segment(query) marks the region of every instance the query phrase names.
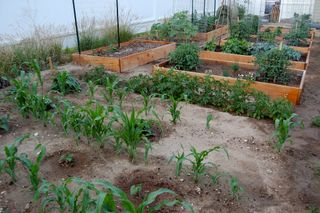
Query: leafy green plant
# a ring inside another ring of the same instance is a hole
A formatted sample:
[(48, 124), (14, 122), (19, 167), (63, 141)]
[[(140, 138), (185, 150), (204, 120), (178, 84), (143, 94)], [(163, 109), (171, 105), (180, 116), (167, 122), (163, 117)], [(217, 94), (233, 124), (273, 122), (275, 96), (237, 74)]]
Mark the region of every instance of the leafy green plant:
[(102, 66), (98, 66), (88, 71), (85, 75), (80, 78), (84, 79), (87, 82), (92, 81), (94, 84), (104, 86), (108, 78), (110, 82), (114, 82), (118, 77), (116, 75), (112, 74), (106, 72), (104, 67)]
[(281, 98), (279, 99), (277, 99), (272, 103), (270, 111), (270, 117), (274, 119), (275, 121), (278, 117), (279, 119), (281, 118), (286, 119), (290, 117), (294, 110), (293, 107), (292, 103), (287, 100), (288, 99)]
[(144, 133), (145, 129), (145, 121), (140, 118), (141, 112), (136, 112), (134, 108), (132, 109), (130, 114), (124, 112), (117, 106), (114, 111), (115, 115), (115, 119), (120, 125), (120, 130), (114, 130), (113, 134), (117, 142), (121, 145), (124, 143), (126, 147), (126, 151), (128, 152), (129, 156), (132, 161), (137, 158), (137, 148), (142, 142), (145, 145), (144, 160), (147, 161), (149, 151), (151, 148), (151, 144), (150, 142)]
[(249, 53), (250, 47), (250, 43), (244, 40), (240, 40), (236, 38), (229, 38), (225, 44), (224, 44), (222, 48), (223, 52), (235, 54), (246, 55), (250, 54)]
[(235, 177), (231, 177), (230, 182), (231, 195), (237, 200), (239, 200), (241, 195), (242, 194), (244, 190), (243, 189), (239, 184), (238, 179)]
[(51, 90), (59, 92), (63, 95), (65, 95), (72, 92), (77, 92), (81, 91), (81, 87), (79, 82), (68, 72), (66, 71), (61, 71), (63, 72), (59, 72), (57, 76), (53, 79), (53, 84), (52, 82)]
[(174, 51), (169, 53), (169, 60), (170, 64), (175, 66), (175, 68), (185, 70), (195, 70), (198, 66), (200, 64), (199, 53), (199, 48), (194, 44), (182, 44)]
[(241, 69), (240, 68), (239, 64), (233, 64), (232, 63), (231, 68), (233, 72), (237, 72)]
[(242, 20), (238, 22), (231, 23), (229, 27), (230, 35), (230, 39), (247, 40), (250, 36), (252, 32), (251, 31), (250, 27), (248, 27), (248, 23), (244, 20)]
[(303, 122), (300, 120), (296, 120), (294, 119), (298, 119), (298, 115), (293, 113), (289, 118), (285, 119), (282, 118), (278, 119), (275, 120), (275, 131), (273, 135), (273, 136), (276, 140), (275, 147), (278, 152), (282, 152), (280, 151), (282, 150), (284, 145), (287, 141), (292, 142), (291, 138), (290, 140), (291, 135), (290, 134), (291, 130), (298, 126), (304, 127), (303, 126)]
[(170, 104), (169, 111), (171, 115), (171, 122), (174, 124), (176, 124), (178, 120), (179, 122), (181, 118), (180, 119), (181, 113), (181, 107), (177, 106), (179, 105), (179, 100), (176, 99), (172, 96), (170, 96)]
[(275, 48), (276, 48), (276, 44), (275, 43), (261, 42), (258, 42), (254, 43), (251, 47), (250, 51), (252, 55), (256, 55), (266, 52)]
[(285, 51), (277, 49), (273, 49), (271, 50), (266, 52), (258, 55), (257, 54), (255, 63), (259, 65), (259, 69), (257, 73), (259, 79), (263, 80), (263, 81), (276, 83), (287, 84), (290, 78), (289, 74), (287, 71), (287, 69), (290, 64), (288, 57)]
[(228, 70), (227, 69), (223, 69), (223, 76), (226, 77), (230, 77), (230, 74)]
[(274, 32), (276, 36), (280, 36), (282, 33), (282, 27), (276, 27), (275, 31)]
[(152, 103), (151, 102), (152, 98), (153, 98), (157, 95), (153, 94), (148, 95), (145, 93), (140, 94), (143, 96), (143, 111), (144, 111), (146, 116), (148, 115), (153, 108), (154, 107)]
[(274, 32), (270, 31), (265, 31), (263, 32), (258, 32), (257, 37), (258, 40), (264, 42), (272, 43), (275, 42), (276, 36), (276, 34)]
[[(184, 152), (173, 155), (169, 162), (173, 159), (175, 158), (177, 160), (176, 165), (176, 176), (180, 176), (183, 166), (184, 161), (189, 161), (192, 165), (191, 169), (191, 173), (195, 182), (197, 183), (200, 179), (202, 177), (207, 174), (207, 165), (210, 164), (205, 162), (205, 161), (210, 153), (214, 151), (220, 151), (222, 148), (226, 153), (228, 157), (228, 154), (225, 149), (219, 146), (216, 146), (210, 149), (201, 151), (197, 151), (195, 147), (191, 147), (190, 149), (190, 153), (186, 155), (185, 154)], [(215, 164), (209, 163), (213, 166)]]
[(29, 135), (27, 134), (15, 139), (14, 143), (4, 147), (4, 149), (5, 159), (0, 159), (0, 174), (4, 172), (8, 174), (11, 178), (12, 181), (15, 182), (17, 181), (17, 177), (15, 172), (16, 164), (19, 159), (19, 156), (17, 155), (18, 151), (18, 147), (25, 139), (29, 138)]
[(29, 179), (34, 191), (38, 190), (38, 188), (40, 184), (41, 181), (39, 177), (40, 166), (41, 162), (44, 158), (46, 153), (46, 148), (40, 144), (38, 144), (35, 148), (35, 150), (34, 150), (37, 156), (34, 163), (29, 158), (27, 154), (23, 153), (19, 156), (19, 160), (27, 170), (29, 174)]
[(0, 129), (1, 129), (7, 132), (9, 131), (9, 115), (3, 115), (5, 116), (1, 116), (0, 119)]
[(215, 39), (212, 39), (212, 40), (205, 43), (204, 50), (211, 51), (215, 51), (216, 47), (216, 43)]
[(59, 164), (65, 166), (69, 167), (73, 167), (75, 162), (75, 159), (73, 154), (71, 153), (65, 153), (67, 154), (63, 154), (59, 159)]
[(210, 129), (210, 125), (211, 121), (213, 121), (214, 118), (212, 114), (208, 114), (207, 116), (206, 123), (206, 128), (209, 129)]
[(318, 115), (312, 118), (312, 126), (316, 127), (320, 127), (320, 115)]
[(118, 79), (114, 79), (113, 81), (109, 78), (107, 78), (105, 82), (105, 86), (104, 89), (103, 94), (102, 94), (104, 98), (108, 103), (109, 106), (112, 106), (114, 103), (114, 95), (115, 91), (118, 87), (119, 80)]
[(201, 14), (200, 17), (196, 10), (193, 14), (193, 25), (197, 26), (198, 32), (205, 33), (214, 30), (215, 24), (215, 22), (217, 18), (213, 15), (209, 14), (211, 13)]

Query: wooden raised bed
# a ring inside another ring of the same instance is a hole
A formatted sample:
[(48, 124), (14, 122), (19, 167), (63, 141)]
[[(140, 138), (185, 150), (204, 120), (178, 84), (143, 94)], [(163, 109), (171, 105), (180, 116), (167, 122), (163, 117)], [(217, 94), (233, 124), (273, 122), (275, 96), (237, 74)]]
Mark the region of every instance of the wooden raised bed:
[[(205, 51), (200, 51), (200, 58), (207, 59), (212, 59), (218, 61), (226, 61), (234, 63), (241, 64), (246, 67), (243, 68), (248, 68), (250, 69), (255, 67), (254, 62), (256, 58), (253, 56), (234, 54), (221, 52)], [(308, 53), (307, 57), (306, 58), (306, 62), (295, 61), (291, 61), (290, 60), (291, 64), (289, 67), (290, 69), (307, 70), (307, 66), (308, 68), (310, 54)]]
[(120, 44), (121, 48), (127, 46), (135, 42), (154, 43), (161, 44), (161, 46), (143, 51), (134, 53), (126, 56), (115, 57), (99, 56), (92, 54), (101, 50), (105, 51), (109, 49), (109, 47), (105, 47), (92, 50), (84, 51), (79, 54), (78, 53), (72, 54), (73, 62), (76, 64), (102, 65), (108, 70), (116, 72), (122, 72), (130, 70), (134, 68), (151, 62), (162, 58), (166, 58), (171, 51), (175, 50), (177, 44), (170, 42), (161, 41), (141, 40), (134, 40), (126, 42)]
[(223, 26), (212, 31), (205, 33), (197, 33), (197, 34), (194, 39), (196, 41), (201, 41), (205, 42), (210, 41), (214, 38), (220, 37), (228, 33), (228, 26), (226, 25), (224, 26)]
[[(273, 99), (282, 98), (282, 97), (287, 99), (295, 105), (300, 104), (300, 97), (302, 93), (306, 71), (302, 70), (292, 70), (295, 72), (302, 72), (302, 78), (299, 87), (281, 85), (270, 83), (261, 82), (255, 81), (250, 84), (250, 88), (252, 88), (262, 92), (268, 95)], [(163, 73), (167, 73), (170, 69), (165, 67), (168, 63), (168, 61), (164, 61), (164, 62), (157, 64), (153, 66), (153, 73), (159, 71)], [(234, 84), (237, 79), (235, 78), (216, 75), (210, 75), (214, 80), (221, 81), (225, 81)], [(199, 79), (203, 79), (208, 75), (204, 73), (200, 73), (188, 71), (175, 70), (186, 74), (193, 77), (198, 77)], [(211, 62), (216, 63), (220, 63), (219, 62), (212, 60), (205, 59), (201, 59), (202, 62), (210, 63)], [(228, 62), (224, 61), (223, 64), (228, 64)], [(246, 81), (247, 80), (239, 79), (242, 81)], [(229, 62), (230, 65), (233, 64)]]
[[(291, 27), (287, 26), (280, 26), (266, 25), (262, 25), (259, 30), (261, 31), (265, 31), (267, 28), (271, 28), (269, 29), (273, 32), (275, 31), (277, 27), (281, 27), (282, 33), (284, 35), (289, 33), (291, 29)], [(315, 32), (316, 33), (314, 28), (313, 27), (310, 31), (310, 39), (313, 40), (315, 36)]]

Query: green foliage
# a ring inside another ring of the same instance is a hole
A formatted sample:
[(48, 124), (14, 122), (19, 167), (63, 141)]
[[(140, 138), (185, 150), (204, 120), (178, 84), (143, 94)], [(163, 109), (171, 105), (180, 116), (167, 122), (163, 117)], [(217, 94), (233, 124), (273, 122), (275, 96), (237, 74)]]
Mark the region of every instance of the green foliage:
[(295, 46), (306, 46), (308, 45), (306, 40), (309, 36), (310, 27), (308, 21), (308, 17), (303, 15), (301, 16), (298, 15), (294, 17), (294, 21), (292, 26), (293, 26), (288, 34), (286, 34), (284, 38), (287, 42), (288, 45)]
[(207, 13), (208, 14), (203, 15), (203, 14), (199, 16), (197, 12), (196, 10), (193, 14), (193, 25), (197, 26), (198, 32), (205, 33), (214, 30), (216, 18), (215, 16)]
[(258, 55), (256, 57), (256, 65), (257, 63), (259, 65), (259, 69), (257, 73), (257, 77), (264, 81), (269, 82), (285, 84), (289, 83), (288, 82), (290, 77), (288, 71), (287, 73), (287, 68), (290, 64), (288, 57), (285, 51), (277, 49), (273, 49), (271, 50), (266, 52)]
[(219, 146), (216, 146), (210, 149), (198, 152), (195, 147), (192, 146), (190, 149), (190, 153), (186, 155), (185, 154), (184, 152), (173, 155), (170, 161), (174, 159), (176, 159), (176, 176), (180, 176), (183, 166), (184, 161), (186, 161), (190, 162), (192, 166), (190, 170), (191, 170), (191, 175), (192, 175), (195, 182), (196, 183), (198, 183), (201, 177), (208, 175), (207, 170), (207, 165), (209, 164), (214, 165), (213, 163), (209, 163), (205, 162), (205, 161), (210, 153), (214, 151), (220, 151), (222, 148), (226, 153), (229, 158), (228, 154), (225, 149)]
[(103, 66), (99, 66), (97, 67), (96, 67), (87, 72), (82, 78), (87, 82), (91, 81), (95, 84), (104, 86), (107, 80), (109, 79), (110, 82), (114, 82), (118, 77), (116, 75), (112, 74), (106, 72)]
[(240, 186), (239, 185), (238, 179), (235, 177), (231, 177), (230, 182), (231, 195), (237, 200), (239, 200), (241, 195), (243, 192), (244, 191), (242, 187)]
[(320, 127), (320, 115), (318, 115), (312, 118), (312, 126), (316, 127)]
[(145, 131), (146, 121), (141, 118), (141, 112), (136, 112), (134, 108), (132, 110), (130, 114), (123, 112), (120, 108), (116, 107), (114, 110), (114, 118), (120, 125), (119, 130), (113, 130), (114, 132), (113, 134), (117, 142), (117, 146), (121, 148), (123, 143), (126, 147), (126, 150), (128, 153), (131, 160), (134, 161), (137, 157), (137, 148), (142, 142), (145, 145), (144, 160), (147, 161), (148, 154), (151, 148), (151, 144), (146, 135), (145, 136)]
[(212, 39), (212, 40), (205, 43), (204, 50), (211, 51), (215, 51), (216, 47), (216, 43), (215, 39)]
[(300, 127), (303, 128), (303, 123), (301, 120), (297, 120), (299, 119), (298, 115), (293, 113), (290, 117), (286, 119), (282, 118), (276, 119), (275, 122), (275, 131), (273, 135), (276, 141), (275, 146), (276, 149), (279, 153), (282, 150), (284, 145), (287, 141), (292, 142), (290, 133), (292, 129), (293, 129), (298, 126), (302, 126)]
[(4, 115), (0, 117), (0, 129), (1, 129), (7, 132), (9, 131), (9, 115)]
[(289, 47), (285, 45), (283, 46), (283, 50), (287, 56), (288, 60), (299, 61), (301, 58), (301, 53), (297, 51), (292, 48)]
[(243, 5), (238, 5), (237, 7), (238, 11), (238, 15), (239, 19), (240, 20), (244, 19), (246, 10), (246, 7)]
[(282, 33), (282, 27), (276, 27), (275, 31), (274, 32), (276, 36), (280, 36)]
[[(270, 97), (260, 91), (253, 91), (254, 102), (250, 106), (248, 110), (248, 115), (251, 117), (258, 119), (263, 119), (267, 117), (267, 116), (271, 114), (271, 110), (270, 110), (272, 103)], [(275, 109), (278, 109), (278, 107), (275, 107)], [(288, 101), (284, 103), (287, 104)], [(290, 105), (290, 102), (289, 103)]]
[(258, 32), (257, 37), (258, 41), (266, 42), (270, 43), (274, 43), (276, 38), (276, 34), (274, 32), (270, 31), (265, 31), (263, 32)]
[(243, 20), (244, 21), (241, 21), (233, 23), (229, 26), (230, 36), (231, 39), (245, 40), (249, 38), (252, 32), (247, 22)]
[(73, 166), (75, 162), (75, 159), (73, 154), (71, 153), (65, 153), (67, 154), (63, 154), (59, 159), (59, 164), (65, 164), (63, 165)]
[(131, 213), (144, 213), (148, 207), (148, 212), (153, 212), (161, 210), (164, 206), (182, 206), (189, 211), (193, 212), (192, 208), (188, 203), (176, 199), (170, 200), (163, 200), (154, 204), (155, 202), (159, 200), (159, 196), (166, 194), (176, 195), (172, 190), (162, 188), (148, 194), (144, 197), (143, 201), (136, 206), (133, 202), (130, 201), (126, 193), (109, 182), (104, 180), (94, 180), (92, 183), (79, 178), (67, 178), (57, 185), (44, 180), (43, 183), (35, 197), (38, 200), (41, 196), (41, 212), (45, 212), (50, 208), (57, 208), (61, 212), (118, 212), (120, 208), (121, 211)]
[(222, 46), (223, 52), (235, 54), (245, 55), (249, 55), (250, 45), (250, 43), (244, 40), (240, 40), (236, 38), (229, 38), (226, 43)]
[(152, 98), (156, 97), (155, 96), (155, 94), (153, 94), (147, 95), (147, 94), (143, 92), (141, 95), (143, 96), (143, 111), (144, 111), (146, 116), (150, 113), (151, 109), (153, 109), (154, 106), (153, 105), (151, 102)]
[(174, 51), (169, 53), (169, 60), (170, 64), (174, 65), (176, 69), (189, 70), (195, 70), (200, 63), (199, 55), (199, 48), (194, 44), (182, 44)]
[(179, 105), (179, 100), (176, 99), (172, 96), (170, 96), (170, 104), (169, 111), (171, 115), (171, 121), (174, 125), (175, 124), (178, 122), (176, 121), (180, 121), (181, 111), (181, 107), (177, 106)]
[(105, 82), (104, 89), (102, 94), (104, 98), (107, 102), (111, 108), (114, 103), (114, 94), (116, 90), (118, 87), (119, 80), (117, 78), (113, 79), (111, 78), (107, 78)]
[(0, 174), (4, 172), (5, 173), (6, 173), (10, 176), (12, 181), (15, 182), (17, 181), (17, 177), (15, 172), (16, 164), (19, 159), (19, 156), (17, 155), (18, 151), (18, 147), (25, 139), (29, 138), (29, 135), (23, 135), (23, 136), (16, 139), (15, 139), (14, 143), (4, 147), (4, 149), (5, 159), (0, 159)]
[(252, 45), (251, 50), (250, 50), (252, 55), (256, 55), (261, 54), (268, 51), (273, 49), (276, 48), (276, 44), (272, 43), (264, 42), (257, 42)]
[(234, 64), (231, 65), (231, 68), (233, 72), (237, 72), (241, 69), (240, 68), (239, 64), (234, 63)]
[[(208, 77), (203, 81), (200, 82), (198, 78), (194, 77), (190, 77), (180, 72), (171, 71), (165, 74), (160, 72), (156, 72), (153, 77), (140, 75), (130, 78), (128, 85), (133, 92), (140, 93), (148, 91), (149, 95), (153, 93), (163, 95), (167, 97), (173, 96), (175, 99), (179, 99), (182, 101), (187, 101), (191, 103), (207, 106), (212, 106), (225, 111), (232, 112), (236, 112), (239, 114), (247, 114), (250, 116), (255, 116), (252, 112), (253, 109), (259, 109), (260, 113), (257, 117), (261, 117), (274, 119), (279, 118), (287, 118), (289, 113), (289, 117), (293, 111), (293, 106), (289, 101), (282, 99), (274, 101), (268, 99), (265, 106), (256, 102), (260, 101), (259, 97), (261, 93), (257, 93), (253, 90), (248, 88), (248, 84), (243, 82), (237, 81), (235, 85), (230, 85), (225, 82), (216, 81)], [(273, 110), (268, 110), (269, 108)]]
[(197, 27), (192, 24), (189, 17), (187, 12), (178, 12), (173, 15), (173, 17), (161, 24), (159, 23), (155, 24), (151, 27), (150, 36), (152, 39), (163, 40), (176, 41), (181, 42), (185, 42), (189, 41), (196, 35), (197, 31)]
[(34, 163), (29, 158), (27, 154), (23, 153), (20, 155), (19, 160), (27, 170), (29, 174), (29, 179), (34, 191), (37, 191), (41, 181), (39, 177), (40, 166), (41, 162), (44, 158), (46, 153), (46, 148), (40, 144), (38, 144), (35, 148), (35, 150), (34, 150), (37, 156)]
[(63, 72), (59, 72), (57, 76), (53, 79), (53, 84), (52, 82), (51, 90), (59, 92), (63, 95), (65, 95), (72, 92), (79, 92), (81, 91), (81, 87), (79, 82), (77, 81), (75, 77), (74, 77), (67, 71), (61, 71)]
[(210, 125), (211, 121), (213, 121), (214, 118), (212, 114), (208, 114), (206, 120), (206, 128), (209, 129), (210, 129)]
[[(134, 37), (134, 32), (130, 25), (120, 25), (119, 32), (120, 40), (121, 44), (122, 42), (126, 42), (133, 39)], [(102, 38), (103, 42), (104, 42), (104, 46), (107, 44), (114, 44), (118, 42), (117, 33), (117, 27), (115, 26), (113, 26), (105, 32)]]

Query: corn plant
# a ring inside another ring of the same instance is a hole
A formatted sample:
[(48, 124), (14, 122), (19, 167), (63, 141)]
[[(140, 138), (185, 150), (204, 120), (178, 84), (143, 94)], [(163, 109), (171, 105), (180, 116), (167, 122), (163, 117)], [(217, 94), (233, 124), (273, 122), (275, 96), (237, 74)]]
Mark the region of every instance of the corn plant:
[(209, 129), (210, 129), (210, 122), (213, 121), (214, 118), (212, 114), (208, 114), (207, 116), (206, 123), (206, 128)]
[(148, 115), (153, 108), (153, 106), (151, 102), (152, 98), (156, 97), (155, 96), (155, 94), (153, 94), (147, 95), (144, 91), (141, 95), (143, 96), (143, 111), (144, 111), (146, 116)]
[(219, 146), (218, 146), (213, 147), (213, 148), (199, 152), (197, 151), (195, 147), (191, 147), (190, 149), (190, 153), (186, 155), (185, 154), (184, 152), (179, 153), (175, 155), (174, 154), (170, 160), (170, 161), (175, 158), (177, 162), (176, 163), (176, 176), (180, 176), (183, 166), (184, 161), (189, 161), (192, 165), (191, 169), (191, 173), (195, 182), (199, 182), (200, 177), (204, 176), (204, 175), (208, 174), (206, 170), (207, 170), (207, 165), (209, 164), (213, 165), (215, 164), (205, 162), (206, 159), (211, 152), (216, 151), (224, 150), (227, 155), (228, 157), (228, 155), (227, 151), (223, 148)]
[(126, 87), (122, 88), (120, 88), (115, 91), (116, 96), (117, 95), (119, 103), (117, 104), (121, 107), (122, 107), (124, 99), (125, 99), (128, 94), (128, 88)]
[(119, 107), (115, 108), (115, 120), (119, 122), (121, 126), (119, 130), (115, 131), (113, 135), (116, 138), (117, 142), (121, 144), (124, 143), (126, 147), (126, 151), (128, 152), (129, 156), (132, 161), (136, 159), (137, 155), (137, 147), (142, 143), (144, 143), (145, 147), (144, 159), (147, 160), (149, 150), (151, 149), (151, 144), (148, 139), (144, 134), (144, 123), (140, 116), (142, 112), (136, 112), (134, 108), (132, 110), (130, 114), (127, 113), (122, 111)]
[(230, 180), (230, 184), (229, 182), (230, 186), (231, 194), (236, 200), (239, 200), (241, 195), (242, 194), (244, 190), (243, 189), (239, 184), (239, 182), (237, 178), (235, 177), (231, 177)]
[(4, 172), (8, 174), (11, 178), (13, 182), (16, 182), (17, 180), (16, 174), (15, 172), (16, 164), (19, 159), (19, 157), (17, 154), (18, 150), (18, 146), (26, 139), (29, 138), (29, 135), (23, 135), (23, 136), (16, 139), (15, 139), (14, 143), (4, 147), (5, 159), (1, 159), (0, 162), (0, 174)]
[(57, 76), (53, 79), (53, 84), (52, 82), (51, 90), (56, 91), (62, 94), (63, 95), (65, 95), (72, 92), (79, 92), (81, 91), (81, 87), (79, 82), (77, 81), (75, 77), (73, 77), (70, 73), (66, 71), (61, 71), (63, 72), (59, 72)]
[(118, 87), (119, 80), (118, 79), (112, 80), (109, 78), (108, 77), (105, 81), (105, 85), (104, 89), (103, 94), (102, 94), (105, 100), (107, 101), (110, 106), (112, 106), (114, 102), (114, 97), (113, 99), (114, 91), (115, 93), (117, 87)]
[(175, 123), (176, 125), (177, 121), (180, 121), (181, 119), (180, 117), (181, 113), (181, 107), (178, 106), (179, 102), (180, 101), (176, 99), (172, 96), (170, 96), (170, 102), (169, 111), (171, 115), (172, 118), (171, 121), (174, 125)]
[(91, 81), (89, 81), (88, 84), (88, 88), (87, 92), (89, 96), (89, 100), (92, 104), (94, 101), (94, 95), (97, 89), (97, 85), (95, 84)]
[(103, 145), (104, 140), (108, 135), (111, 131), (111, 123), (107, 124), (106, 126), (105, 121), (108, 117), (108, 112), (104, 106), (98, 103), (96, 103), (94, 108), (91, 107), (91, 104), (81, 108), (81, 112), (83, 117), (82, 123), (83, 133), (85, 136), (93, 138), (101, 145)]
[(303, 123), (300, 119), (299, 121), (299, 117), (297, 114), (293, 113), (290, 117), (286, 119), (284, 118), (279, 118), (275, 120), (275, 132), (273, 133), (273, 137), (274, 137), (276, 141), (275, 146), (276, 150), (280, 153), (283, 148), (284, 144), (288, 141), (288, 142), (292, 142), (290, 133), (292, 129), (293, 129), (298, 126), (299, 126), (302, 128), (304, 127)]
[(43, 80), (41, 74), (41, 69), (39, 64), (37, 60), (35, 59), (33, 59), (31, 63), (31, 66), (32, 68), (35, 72), (41, 87), (42, 94), (44, 93), (43, 82)]
[(37, 156), (34, 162), (32, 162), (29, 158), (27, 154), (23, 153), (19, 156), (19, 160), (27, 170), (29, 174), (29, 179), (34, 191), (36, 191), (38, 188), (41, 181), (39, 177), (40, 166), (41, 162), (44, 158), (46, 153), (46, 148), (40, 144), (38, 144), (35, 148), (34, 150)]
[(0, 129), (4, 130), (6, 132), (10, 131), (9, 130), (9, 115), (3, 115), (5, 116), (1, 116), (0, 119)]

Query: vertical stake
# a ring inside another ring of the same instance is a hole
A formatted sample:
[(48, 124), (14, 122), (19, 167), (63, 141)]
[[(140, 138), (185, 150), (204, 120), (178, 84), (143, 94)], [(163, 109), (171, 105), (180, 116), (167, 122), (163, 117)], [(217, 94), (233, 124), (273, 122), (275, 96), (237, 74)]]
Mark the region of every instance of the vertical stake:
[(120, 47), (120, 31), (119, 27), (120, 29), (119, 24), (119, 7), (118, 0), (116, 0), (116, 6), (117, 20), (117, 38), (118, 46), (117, 44), (119, 50)]
[(216, 15), (216, 0), (214, 0), (214, 18)]
[(206, 12), (206, 0), (204, 0), (203, 12), (203, 16), (205, 16)]
[(78, 28), (77, 17), (76, 13), (75, 4), (74, 0), (72, 0), (73, 5), (73, 9), (75, 22), (76, 33), (77, 39), (78, 53), (81, 54), (80, 43), (79, 32)]
[(194, 0), (192, 0), (192, 8), (191, 17), (192, 15), (191, 20), (193, 24), (194, 21)]

